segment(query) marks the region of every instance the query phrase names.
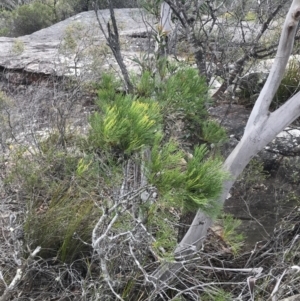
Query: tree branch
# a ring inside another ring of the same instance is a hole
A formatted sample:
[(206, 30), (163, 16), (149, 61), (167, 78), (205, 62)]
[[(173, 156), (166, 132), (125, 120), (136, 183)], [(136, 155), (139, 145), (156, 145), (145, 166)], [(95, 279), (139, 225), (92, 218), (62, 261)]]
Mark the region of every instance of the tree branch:
[(111, 0), (108, 0), (111, 20), (112, 24), (113, 30), (111, 30), (109, 22), (107, 23), (107, 27), (108, 33), (106, 33), (101, 23), (98, 12), (98, 8), (96, 4), (94, 8), (94, 9), (99, 27), (105, 38), (107, 42), (107, 44), (110, 48), (119, 66), (125, 82), (127, 92), (131, 93), (133, 90), (133, 86), (129, 77), (129, 74), (126, 66), (123, 59), (121, 52), (118, 30), (112, 2)]
[(284, 75), (284, 73), (289, 57), (292, 52), (293, 47), (294, 43), (294, 38), (296, 33), (298, 22), (300, 18), (300, 0), (294, 0), (290, 8), (285, 21), (279, 43), (276, 56), (272, 67), (266, 82), (256, 102), (248, 121), (246, 126), (245, 133), (249, 131), (257, 122), (261, 117), (266, 116), (269, 110), (270, 105), (279, 86)]

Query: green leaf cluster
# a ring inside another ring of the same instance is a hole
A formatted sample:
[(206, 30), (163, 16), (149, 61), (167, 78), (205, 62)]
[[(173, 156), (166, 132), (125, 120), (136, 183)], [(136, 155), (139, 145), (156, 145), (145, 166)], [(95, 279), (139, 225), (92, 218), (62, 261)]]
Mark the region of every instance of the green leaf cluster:
[(222, 161), (218, 158), (208, 158), (208, 150), (204, 144), (195, 148), (194, 155), (192, 159), (186, 161), (183, 152), (178, 146), (176, 142), (172, 140), (160, 147), (158, 139), (156, 142), (152, 149), (151, 155), (151, 159), (147, 166), (149, 173), (149, 182), (157, 187), (160, 193), (165, 197), (175, 206), (184, 210), (193, 211), (200, 209), (215, 218), (219, 213), (221, 208), (216, 200), (222, 190), (223, 181), (229, 176), (222, 168)]
[(106, 73), (102, 75), (101, 82), (97, 85), (98, 91), (98, 101), (97, 103), (100, 109), (104, 106), (107, 105), (111, 104), (115, 101), (120, 101), (122, 100), (124, 95), (120, 94), (122, 93), (117, 93), (118, 89), (119, 89), (121, 84), (113, 75), (109, 73)]
[[(210, 101), (208, 94), (208, 89), (205, 78), (200, 77), (196, 69), (177, 66), (167, 61), (160, 59), (157, 67), (160, 73), (155, 75), (146, 69), (139, 78), (134, 78), (135, 88), (135, 92), (139, 98), (152, 98), (159, 102), (164, 120), (167, 120), (168, 116), (174, 114), (180, 116), (185, 124), (185, 128), (190, 134), (187, 136), (195, 136), (205, 142), (214, 144), (224, 142), (227, 136), (225, 131), (216, 121), (208, 120), (207, 106), (209, 105)], [(160, 75), (167, 72), (168, 76)]]
[(157, 17), (157, 19), (160, 15), (160, 6), (162, 1), (160, 0), (149, 0), (151, 1), (143, 0), (138, 0), (138, 4), (148, 12), (153, 15)]
[[(200, 77), (196, 69), (184, 67), (176, 66), (169, 62), (160, 59), (157, 64), (157, 69), (161, 70), (158, 74), (154, 74), (148, 70), (144, 71), (139, 78), (134, 78), (135, 86), (135, 93), (140, 97), (152, 97), (160, 103), (163, 114), (168, 114), (176, 111), (180, 111), (184, 114), (186, 118), (192, 118), (203, 121), (203, 118), (207, 117), (207, 110), (206, 108), (209, 102), (208, 95), (208, 88), (204, 77)], [(168, 73), (168, 76), (161, 76), (161, 73)], [(164, 71), (160, 69), (166, 69)]]
[(40, 2), (32, 2), (32, 3), (20, 6), (15, 9), (12, 14), (13, 18), (14, 32), (16, 36), (26, 35), (47, 27), (54, 23), (55, 17), (52, 8), (49, 6)]
[(206, 105), (208, 104), (208, 88), (206, 84), (205, 78), (199, 76), (197, 70), (192, 68), (184, 68), (180, 69), (165, 80), (159, 90), (158, 89), (157, 97), (159, 101), (163, 105), (166, 112), (170, 112), (172, 109), (176, 111), (179, 110), (184, 114), (187, 119), (196, 120), (203, 120), (207, 115)]
[(238, 232), (238, 227), (242, 224), (241, 220), (237, 219), (236, 219), (230, 214), (224, 214), (223, 213), (221, 222), (222, 228), (222, 237), (224, 241), (228, 244), (235, 255), (236, 255), (241, 248), (244, 244), (244, 242), (245, 238), (243, 234)]
[(292, 59), (289, 63), (284, 76), (278, 89), (273, 100), (272, 105), (273, 109), (278, 107), (292, 96), (298, 92), (300, 91), (299, 76), (300, 78), (300, 61), (296, 59)]
[(150, 183), (157, 187), (161, 194), (165, 196), (169, 195), (176, 187), (180, 187), (184, 179), (184, 173), (182, 173), (181, 168), (184, 161), (184, 152), (180, 149), (178, 144), (175, 140), (171, 140), (163, 145), (162, 142), (162, 135), (157, 135), (155, 142), (151, 150), (151, 160), (147, 161), (148, 179)]
[(190, 210), (199, 209), (214, 217), (219, 213), (220, 205), (216, 200), (219, 196), (222, 190), (224, 180), (228, 178), (228, 174), (222, 169), (222, 162), (220, 158), (211, 158), (207, 157), (208, 153), (208, 148), (204, 145), (195, 148), (194, 155), (192, 159), (188, 161), (186, 174), (185, 189), (183, 196), (185, 201), (185, 208)]
[(160, 128), (160, 118), (161, 120), (160, 109), (158, 103), (152, 101), (146, 102), (142, 102), (129, 95), (125, 95), (122, 99), (118, 97), (113, 104), (106, 104), (102, 107), (103, 113), (96, 112), (91, 118), (90, 123), (92, 128), (91, 137), (94, 144), (100, 148), (130, 154), (135, 151), (139, 150), (146, 145), (150, 145), (154, 142), (155, 134)]
[(207, 142), (210, 143), (219, 144), (217, 143), (223, 142), (227, 139), (227, 135), (225, 129), (219, 125), (220, 124), (213, 120), (206, 120), (202, 122), (201, 131), (202, 129), (202, 139)]
[(157, 84), (154, 77), (152, 75), (150, 71), (144, 71), (141, 76), (138, 80), (134, 79), (135, 81), (135, 92), (139, 97), (140, 99), (141, 97), (146, 98), (155, 97), (155, 92), (157, 88)]

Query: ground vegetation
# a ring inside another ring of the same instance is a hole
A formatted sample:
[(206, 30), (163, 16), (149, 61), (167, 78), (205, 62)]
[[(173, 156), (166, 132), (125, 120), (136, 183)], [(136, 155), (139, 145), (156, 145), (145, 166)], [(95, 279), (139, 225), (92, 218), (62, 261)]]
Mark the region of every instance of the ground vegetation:
[[(115, 73), (103, 73), (97, 82), (86, 82), (76, 73), (74, 77), (48, 75), (33, 83), (39, 85), (39, 94), (25, 90), (27, 104), (23, 112), (24, 116), (31, 117), (30, 121), (19, 124), (11, 117), (12, 99), (15, 87), (9, 86), (0, 96), (1, 113), (0, 120), (7, 137), (2, 136), (1, 185), (2, 205), (1, 210), (2, 233), (0, 283), (1, 301), (18, 299), (101, 300), (278, 300), (299, 294), (299, 207), (295, 208), (276, 228), (268, 241), (256, 243), (253, 250), (242, 253), (243, 239), (237, 229), (239, 222), (233, 216), (222, 214), (222, 204), (229, 189), (243, 169), (234, 170), (234, 160), (241, 152), (235, 152), (227, 160), (224, 167), (220, 148), (226, 140), (226, 132), (218, 123), (209, 117), (208, 108), (236, 80), (241, 69), (235, 70), (230, 76), (221, 66), (223, 83), (215, 96), (211, 98), (208, 85), (215, 74), (207, 70), (205, 57), (214, 51), (208, 49), (203, 57), (202, 48), (193, 48), (199, 41), (191, 22), (178, 8), (179, 3), (167, 2), (180, 22), (197, 68), (171, 59), (166, 54), (166, 36), (160, 27), (152, 33), (158, 45), (154, 54), (143, 61), (135, 60), (142, 66), (138, 75), (131, 75), (124, 63), (112, 4), (110, 5), (111, 21), (101, 29), (123, 75), (118, 78)], [(259, 162), (248, 167), (242, 176), (252, 190), (257, 180), (263, 181), (267, 176)], [(251, 133), (252, 119), (256, 116), (258, 125), (265, 115), (269, 116), (268, 107), (264, 102), (267, 95), (262, 92), (245, 131), (246, 135)], [(256, 12), (245, 15), (246, 6), (237, 5), (233, 14), (236, 18), (242, 16), (240, 23), (262, 17)], [(243, 142), (254, 139), (252, 135), (241, 140), (249, 151), (254, 150), (243, 162), (243, 168), (258, 149)], [(209, 13), (216, 13), (216, 9), (207, 1), (197, 18)], [(277, 1), (274, 9), (262, 28), (269, 25), (283, 4)], [(254, 54), (246, 44), (241, 50), (244, 64)], [(194, 235), (189, 241), (189, 222), (184, 223), (199, 210), (193, 225)], [(86, 105), (88, 118), (83, 118), (78, 126), (73, 122)], [(286, 114), (285, 121), (276, 125), (278, 130), (292, 121), (294, 114)], [(69, 30), (67, 51), (76, 51)], [(284, 70), (284, 63), (277, 62), (271, 73), (275, 78), (277, 66)], [(294, 35), (297, 17), (294, 13), (291, 27)], [(293, 36), (285, 41), (292, 49)], [(218, 227), (207, 230), (215, 219)], [(298, 101), (296, 94), (288, 104)], [(269, 104), (274, 97), (274, 93), (269, 95)], [(39, 131), (42, 122), (48, 125)], [(53, 99), (50, 107), (46, 99)], [(221, 17), (227, 17), (226, 10)], [(270, 49), (276, 48), (276, 41)]]

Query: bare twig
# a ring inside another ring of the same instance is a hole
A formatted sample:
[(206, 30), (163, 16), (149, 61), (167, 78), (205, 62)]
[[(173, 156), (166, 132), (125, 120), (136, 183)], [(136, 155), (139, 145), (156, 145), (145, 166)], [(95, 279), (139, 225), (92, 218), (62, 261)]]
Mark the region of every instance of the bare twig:
[(4, 292), (0, 298), (0, 301), (5, 301), (9, 300), (10, 297), (13, 292), (17, 287), (18, 283), (21, 281), (25, 271), (28, 265), (30, 265), (34, 259), (41, 249), (41, 248), (39, 245), (29, 256), (25, 262), (19, 267), (17, 269), (14, 277), (10, 284), (7, 286), (6, 284), (6, 288)]
[(122, 57), (120, 44), (119, 35), (118, 29), (114, 12), (112, 1), (108, 0), (111, 20), (112, 24), (112, 29), (109, 21), (107, 24), (107, 34), (103, 27), (99, 17), (99, 14), (97, 5), (95, 3), (94, 9), (98, 23), (100, 29), (104, 35), (108, 45), (112, 51), (115, 58), (121, 70), (122, 75), (126, 85), (127, 90), (130, 94), (133, 90), (133, 86), (129, 77), (129, 74), (126, 66), (124, 62)]

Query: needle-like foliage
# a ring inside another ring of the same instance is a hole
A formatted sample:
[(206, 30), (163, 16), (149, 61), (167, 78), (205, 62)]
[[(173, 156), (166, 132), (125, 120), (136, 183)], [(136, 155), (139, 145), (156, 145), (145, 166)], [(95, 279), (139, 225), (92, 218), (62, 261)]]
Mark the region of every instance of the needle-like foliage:
[(160, 147), (157, 139), (151, 153), (151, 160), (148, 167), (149, 172), (149, 181), (156, 186), (162, 195), (173, 203), (173, 205), (184, 210), (193, 211), (200, 209), (212, 216), (215, 217), (220, 213), (220, 207), (213, 201), (220, 193), (223, 182), (227, 175), (222, 168), (222, 161), (218, 158), (208, 158), (208, 149), (203, 145), (195, 148), (194, 154), (192, 159), (186, 161), (184, 157), (184, 152), (179, 149), (175, 141), (171, 141)]
[(228, 176), (226, 172), (222, 168), (222, 161), (218, 158), (207, 158), (208, 152), (206, 146), (202, 145), (195, 148), (194, 155), (192, 159), (188, 161), (186, 175), (184, 185), (184, 194), (183, 192), (184, 207), (189, 210), (195, 210), (199, 209), (214, 217), (220, 212), (220, 207), (216, 202), (212, 201), (219, 196), (222, 189), (223, 182)]
[(117, 98), (113, 104), (107, 104), (102, 107), (103, 113), (96, 112), (91, 118), (90, 122), (92, 129), (90, 134), (94, 144), (101, 149), (123, 152), (126, 154), (131, 154), (132, 152), (140, 150), (144, 145), (153, 145), (155, 134), (160, 129), (160, 109), (157, 102), (142, 102), (133, 98), (132, 96), (128, 95), (121, 98)]

